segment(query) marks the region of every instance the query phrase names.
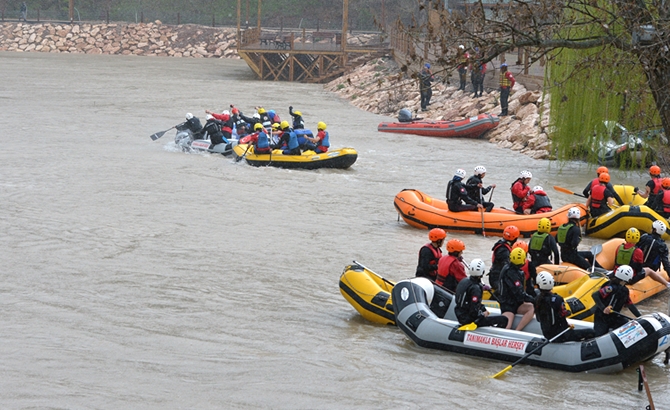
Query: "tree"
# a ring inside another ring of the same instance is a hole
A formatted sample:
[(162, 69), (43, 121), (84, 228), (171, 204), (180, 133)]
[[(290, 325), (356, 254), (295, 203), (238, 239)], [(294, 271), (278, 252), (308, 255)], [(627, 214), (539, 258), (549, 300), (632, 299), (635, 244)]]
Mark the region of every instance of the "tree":
[(581, 70), (596, 70), (616, 64), (630, 64), (645, 75), (646, 92), (651, 94), (664, 129), (670, 132), (670, 0), (492, 0), (488, 2), (480, 0), (448, 0), (449, 9), (444, 11), (444, 0), (426, 3), (426, 11), (439, 14), (439, 25), (431, 17), (422, 27), (426, 40), (438, 48), (442, 65), (450, 67), (455, 66), (454, 55), (457, 44), (467, 44), (471, 47), (479, 47), (486, 52), (484, 59), (488, 62), (500, 55), (520, 47), (524, 48), (529, 55), (532, 62), (544, 57), (550, 60), (558, 58), (559, 52), (566, 49), (589, 51), (582, 53), (583, 61), (574, 63), (574, 72)]

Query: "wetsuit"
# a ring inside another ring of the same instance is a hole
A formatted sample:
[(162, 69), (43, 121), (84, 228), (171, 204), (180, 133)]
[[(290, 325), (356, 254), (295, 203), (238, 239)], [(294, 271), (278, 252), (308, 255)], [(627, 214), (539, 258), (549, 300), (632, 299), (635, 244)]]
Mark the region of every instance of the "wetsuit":
[(446, 195), (448, 207), (449, 211), (456, 212), (477, 210), (478, 203), (468, 196), (467, 190), (460, 177), (454, 176), (452, 180), (448, 184)]
[(486, 308), (481, 304), (483, 290), (480, 277), (471, 277), (463, 278), (458, 284), (455, 297), (456, 304), (455, 309), (455, 313), (461, 325), (469, 324), (474, 322), (478, 327), (489, 326), (506, 327), (508, 320), (505, 316), (485, 317)]
[[(547, 339), (551, 339), (569, 327), (566, 318), (570, 313), (565, 307), (565, 303), (562, 297), (550, 291), (543, 290), (538, 296), (535, 301), (535, 312), (536, 318), (540, 323), (543, 335)], [(591, 329), (581, 329), (567, 332), (554, 341), (557, 342), (578, 341), (595, 337), (595, 332)]]

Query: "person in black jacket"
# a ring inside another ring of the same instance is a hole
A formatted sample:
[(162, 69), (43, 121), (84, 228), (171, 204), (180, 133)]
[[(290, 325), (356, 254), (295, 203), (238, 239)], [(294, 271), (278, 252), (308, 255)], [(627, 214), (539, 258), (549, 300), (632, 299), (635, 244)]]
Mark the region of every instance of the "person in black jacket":
[[(593, 187), (599, 185), (599, 178), (600, 174), (605, 173), (609, 173), (608, 168), (604, 166), (600, 166), (597, 170), (597, 177), (588, 184), (584, 189), (582, 193), (585, 198), (587, 198), (591, 195), (591, 191)], [(612, 192), (613, 198), (617, 201), (619, 205), (624, 205), (624, 202), (615, 190), (609, 181), (606, 185), (607, 189)]]
[(618, 314), (624, 306), (627, 306), (632, 313), (637, 317), (641, 315), (639, 311), (631, 301), (629, 295), (629, 289), (624, 285), (632, 279), (633, 275), (633, 271), (631, 267), (627, 265), (621, 265), (616, 270), (613, 278), (607, 282), (597, 291), (592, 294), (592, 296), (596, 306), (594, 314), (594, 329), (596, 337), (606, 334), (612, 329), (615, 329), (624, 325), (630, 320), (623, 315)]
[(293, 107), (289, 105), (289, 114), (292, 116), (293, 120), (293, 129), (304, 129), (304, 122), (301, 111), (293, 111)]
[(520, 235), (520, 231), (515, 225), (508, 225), (503, 231), (503, 238), (497, 241), (492, 248), (493, 255), (492, 256), (492, 265), (489, 274), (489, 281), (490, 287), (496, 290), (499, 288), (499, 283), (500, 273), (504, 267), (509, 263), (509, 258), (512, 247), (515, 242)]
[(484, 206), (486, 212), (490, 212), (494, 208), (494, 203), (484, 201), (484, 196), (497, 186), (493, 184), (486, 187), (483, 186), (483, 179), (486, 174), (486, 168), (482, 165), (474, 167), (474, 175), (469, 178), (466, 183), (466, 189), (470, 198)]
[(191, 113), (187, 113), (185, 117), (186, 119), (185, 124), (186, 128), (190, 130), (194, 137), (194, 139), (198, 139), (195, 137), (201, 132), (203, 127), (199, 119), (196, 117)]
[(666, 233), (667, 227), (663, 220), (657, 220), (652, 223), (652, 231), (650, 234), (644, 233), (635, 246), (642, 250), (644, 255), (643, 264), (643, 268), (645, 272), (645, 276), (654, 276), (653, 273), (660, 275), (661, 265), (666, 272), (670, 272), (670, 264), (668, 247), (662, 237)]
[(566, 319), (570, 314), (570, 311), (566, 309), (564, 299), (559, 295), (552, 292), (554, 285), (554, 278), (549, 272), (543, 271), (537, 275), (537, 282), (540, 292), (535, 301), (535, 310), (536, 318), (540, 323), (543, 335), (547, 339), (553, 338), (568, 328), (572, 328), (572, 331), (567, 332), (554, 341), (557, 342), (578, 341), (595, 337), (595, 332), (591, 329), (584, 329), (574, 330), (574, 325), (569, 325)]
[(578, 207), (571, 207), (568, 211), (567, 215), (568, 219), (567, 223), (560, 226), (557, 232), (557, 241), (560, 248), (561, 261), (571, 263), (585, 270), (590, 270), (592, 266), (601, 267), (595, 259), (593, 253), (589, 251), (578, 251), (578, 246), (581, 241), (581, 229), (580, 224), (581, 212)]
[(458, 169), (455, 173), (453, 179), (448, 184), (446, 194), (446, 198), (449, 211), (456, 212), (464, 211), (483, 210), (483, 205), (478, 203), (469, 197), (464, 183), (462, 181), (466, 175), (466, 171), (462, 169)]
[(551, 220), (548, 218), (541, 218), (538, 222), (538, 230), (531, 237), (529, 247), (529, 253), (535, 266), (539, 266), (543, 264), (560, 264), (560, 257), (557, 244), (555, 239), (551, 234)]
[(479, 327), (488, 326), (506, 327), (508, 322), (508, 318), (504, 316), (490, 316), (484, 305), (482, 305), (483, 285), (480, 281), (486, 268), (484, 262), (480, 259), (473, 259), (469, 265), (468, 270), (469, 276), (459, 282), (456, 289), (455, 298), (456, 303), (455, 312), (459, 322), (462, 325), (473, 323)]
[(500, 303), (500, 308), (503, 315), (508, 318), (508, 323), (506, 328), (510, 329), (512, 327), (515, 315), (518, 313), (523, 315), (515, 330), (521, 330), (532, 320), (534, 313), (534, 297), (526, 293), (524, 289), (524, 274), (520, 268), (526, 262), (526, 252), (520, 248), (514, 248), (510, 254), (510, 262), (505, 266), (500, 274), (500, 288), (495, 292)]
[(416, 272), (416, 277), (425, 277), (435, 282), (437, 275), (438, 263), (442, 255), (441, 247), (443, 244), (446, 237), (446, 232), (440, 228), (433, 228), (429, 233), (428, 237), (430, 242), (425, 244), (420, 250)]

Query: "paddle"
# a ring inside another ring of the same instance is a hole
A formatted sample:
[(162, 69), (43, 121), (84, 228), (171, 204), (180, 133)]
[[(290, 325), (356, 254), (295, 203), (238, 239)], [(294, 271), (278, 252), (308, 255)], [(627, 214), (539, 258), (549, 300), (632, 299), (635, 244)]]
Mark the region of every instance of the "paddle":
[(238, 162), (242, 160), (246, 155), (248, 151), (252, 144), (250, 143), (249, 142), (245, 151), (242, 156), (235, 158), (235, 162)]
[(353, 263), (359, 266), (373, 274), (381, 279), (392, 287), (396, 286), (394, 285), (396, 284), (390, 281), (378, 274), (373, 271), (355, 260), (353, 260)]
[(583, 198), (587, 198), (587, 197), (581, 194), (577, 193), (574, 192), (565, 188), (558, 186), (553, 186), (553, 188), (557, 191), (568, 194), (578, 196)]
[(558, 334), (552, 338), (544, 342), (534, 349), (501, 371), (492, 376), (492, 378), (497, 378), (503, 375), (510, 370), (515, 366), (548, 344), (552, 342), (557, 339), (572, 328), (568, 327)]
[(494, 189), (495, 189), (495, 185), (494, 188), (493, 186), (490, 192), (490, 195), (488, 201), (489, 202), (491, 202)]
[(478, 326), (473, 322), (473, 323), (468, 324), (460, 326), (457, 330), (460, 331), (471, 331), (476, 330)]
[(178, 126), (182, 124), (179, 124), (174, 126), (164, 131), (162, 131), (155, 133), (150, 136), (151, 140), (154, 141), (162, 137), (164, 134), (172, 129), (176, 128)]
[(600, 253), (602, 250), (602, 244), (598, 244), (593, 246), (592, 245), (591, 252), (593, 255), (593, 262), (591, 270), (591, 273), (593, 273), (595, 269), (596, 257), (596, 255)]
[(485, 238), (486, 237), (485, 228), (484, 213), (483, 202), (482, 188), (479, 189), (480, 197), (480, 204), (482, 207), (480, 210), (481, 219), (482, 227), (482, 234)]

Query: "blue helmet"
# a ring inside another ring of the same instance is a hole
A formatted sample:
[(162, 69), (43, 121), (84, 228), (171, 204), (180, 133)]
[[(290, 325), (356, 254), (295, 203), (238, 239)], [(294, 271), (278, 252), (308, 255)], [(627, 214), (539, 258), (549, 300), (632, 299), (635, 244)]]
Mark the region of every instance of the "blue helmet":
[(268, 113), (270, 117), (270, 118), (274, 118), (276, 114), (274, 110), (269, 110)]
[(502, 68), (503, 67), (507, 67), (507, 63), (503, 63), (499, 66)]
[(425, 68), (430, 69), (431, 67), (430, 63), (426, 63), (425, 66)]

